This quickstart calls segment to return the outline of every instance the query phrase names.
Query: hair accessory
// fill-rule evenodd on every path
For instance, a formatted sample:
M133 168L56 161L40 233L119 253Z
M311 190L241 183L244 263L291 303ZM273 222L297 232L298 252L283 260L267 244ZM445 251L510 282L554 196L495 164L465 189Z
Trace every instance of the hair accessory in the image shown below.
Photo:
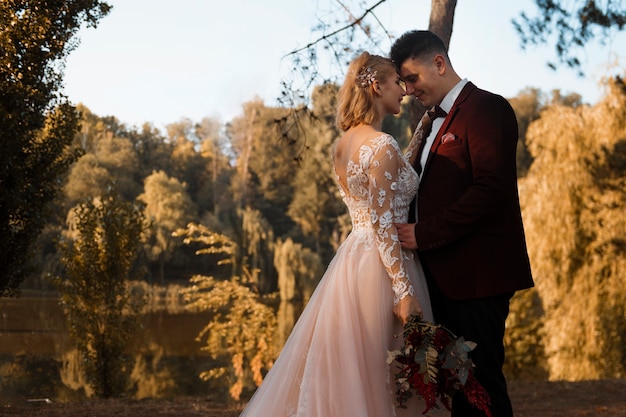
M357 73L356 78L356 82L360 87L364 88L372 84L375 80L377 72L372 70L371 67L361 67Z

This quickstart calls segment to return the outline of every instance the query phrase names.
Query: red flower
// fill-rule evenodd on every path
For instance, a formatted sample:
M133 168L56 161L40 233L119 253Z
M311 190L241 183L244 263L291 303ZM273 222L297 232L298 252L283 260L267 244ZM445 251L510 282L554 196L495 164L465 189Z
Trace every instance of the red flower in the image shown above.
M461 392L470 404L484 412L487 417L491 417L489 394L474 376L474 364L467 354L476 347L475 343L456 336L445 327L420 320L419 316L412 316L409 321L405 324L403 333L404 343L400 350L389 352L388 364L397 361L399 371L395 374L396 390L396 397L399 407L406 408L407 401L415 394L423 399L426 407L423 414L438 406L438 402L449 410L451 409L451 399L455 393Z

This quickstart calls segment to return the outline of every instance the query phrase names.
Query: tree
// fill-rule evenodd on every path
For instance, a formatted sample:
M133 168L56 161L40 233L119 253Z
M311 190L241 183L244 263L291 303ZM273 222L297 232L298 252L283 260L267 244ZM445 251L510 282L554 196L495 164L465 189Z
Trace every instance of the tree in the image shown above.
M83 104L79 103L76 107L81 117L81 123L80 132L76 135L74 143L88 153L97 153L97 146L98 142L106 138L117 137L125 137L127 133L125 125L119 121L116 117L112 116L101 117L93 113Z
M261 212L263 217L273 220L274 233L278 236L283 236L293 227L293 223L286 213L293 191L293 179L297 165L296 160L297 155L295 150L282 140L276 129L275 121L287 113L286 109L267 107L259 100L244 104L244 115L233 120L228 129L233 148L237 155L237 176L233 177L233 190L240 203L240 208L245 209L253 207Z
M242 277L242 282L252 285L259 294L268 294L277 291L277 274L274 265L274 255L275 245L274 232L270 223L263 217L262 213L251 208L247 208L244 210L239 210L238 214L241 219L241 228L238 232L239 239L238 240L241 250L242 260L237 262L241 267L239 275Z
M61 93L64 61L77 43L75 36L83 23L93 27L109 12L110 6L105 2L94 0L69 1L63 0L47 0L21 1L9 0L0 2L0 130L2 137L0 144L0 252L0 295L13 295L29 271L28 261L32 256L32 245L44 226L49 214L46 209L60 189L62 176L80 154L69 148L78 129L78 114Z
M109 182L114 181L118 190L126 200L134 200L141 189L141 177L143 165L132 141L127 137L132 135L112 116L102 118L91 113L86 107L79 105L81 112L81 131L76 134L75 142L85 153L71 168L64 188L65 194L69 200L70 208L84 198L91 198L103 194ZM155 164L153 160L150 166L154 168Z
M145 178L150 175L153 171L159 171L172 172L172 167L171 156L173 145L167 141L155 127L148 123L144 123L140 129L132 129L126 133L133 146L139 159L139 178Z
M185 297L190 311L207 311L212 320L201 330L196 340L205 342L203 349L218 361L218 365L200 374L202 380L225 379L230 383L229 393L233 399L239 400L243 390L251 382L258 386L262 381L264 373L271 368L276 355L272 344L276 327L276 316L272 308L262 302L262 297L256 292L251 290L249 279L233 274L229 280L219 281L212 277L198 275L191 278L192 287L185 290ZM216 263L236 265L239 261L239 245L228 237L210 230L203 225L191 224L185 229L176 230L176 236L183 236L186 244L199 243L203 246L195 254L218 254L221 259ZM241 271L245 276L250 274L245 266ZM232 268L235 273L237 268Z
M293 186L294 190L287 214L299 225L304 236L311 239L313 243L305 242L320 256L323 261L329 261L331 253L336 247L331 240L339 234L337 218L345 214L347 210L342 202L333 172L332 159L332 144L340 134L334 126L334 119L336 107L336 99L338 88L335 84L328 83L316 88L313 93L313 107L312 116L302 122L307 135L307 154L298 164Z
M216 118L204 117L199 124L195 124L195 134L198 138L200 142L200 152L206 164L205 171L208 175L204 177L196 199L201 207L206 209L217 219L222 208L222 203L224 199L223 192L226 190L227 184L226 180L232 171L225 151L225 139L222 133L222 123Z
M73 206L86 199L90 199L104 193L112 178L110 174L106 168L100 165L98 160L95 155L91 153L86 153L71 167L64 190L65 195L67 198L67 203Z
M110 190L100 197L80 204L70 213L68 234L59 246L63 254L62 260L66 270L64 275L53 277L52 282L61 294L61 303L69 325L70 333L83 357L84 370L90 385L99 397L106 398L118 396L126 391L128 377L132 369L124 355L127 346L138 325L137 318L143 303L129 291L128 283L130 279L139 277L142 271L133 267L140 249L146 224L142 205L122 201L116 192Z
M254 198L249 190L251 188L250 179L250 169L249 165L253 147L253 143L255 132L255 125L259 112L258 108L262 107L263 103L260 100L244 103L243 110L243 115L235 119L228 127L228 133L237 156L237 161L236 165L238 172L238 176L234 178L233 189L238 191L239 208L241 209L250 205Z
M308 102L309 95L306 91L320 79L327 83L339 80L321 71L318 64L321 55L330 55L331 60L343 69L351 59L363 50L377 51L382 55L387 55L388 51L381 50L380 45L392 41L394 37L382 24L376 15L376 9L387 0L381 0L366 9L363 3L354 5L340 1L336 9L325 12L325 17L319 19L319 24L313 28L313 32L318 34L317 39L303 47L290 52L287 56L292 58L294 79L283 81L283 93L280 101L290 107L299 108L296 104ZM428 29L439 35L447 47L450 42L457 0L432 0L429 24ZM289 94L289 90L293 90L293 94Z
M553 105L544 111L539 119L530 125L527 137L528 148L535 159L527 175L520 183L520 194L530 256L536 285L545 315L540 318L544 326L543 339L550 379L574 380L622 377L626 371L626 273L626 221L624 217L626 204L626 83L618 77L609 83L610 93L594 107Z
M517 173L519 179L525 176L533 161L532 157L526 146L526 134L528 127L534 120L538 119L541 111L544 106L542 99L541 92L537 89L526 89L514 97L508 100L514 110L518 123L518 140L516 157Z
M167 126L169 141L173 146L171 155L172 167L170 175L187 184L187 192L195 199L197 195L203 179L207 175L205 161L198 149L200 145L200 141L196 134L196 124L186 118L177 123L170 124Z
M203 349L221 364L229 360L231 366L218 366L199 374L203 380L226 378L230 383L229 393L234 400L238 401L245 387L251 382L260 385L264 374L272 366L275 356L271 343L276 327L276 318L272 308L260 302L259 295L239 283L235 279L228 281L216 281L212 277L196 276L190 280L194 285L186 294L191 311L207 311L212 318L199 334L196 340L205 342Z
M283 242L278 240L275 245L274 263L278 274L278 286L281 301L308 301L321 277L323 272L323 266L319 255L307 248L302 247L302 245L294 243L290 238Z
M516 380L546 380L549 376L549 372L544 348L545 330L543 319L545 313L539 292L534 288L516 293L510 304L510 312L506 321L506 330L504 340L506 348L506 359L503 369L507 377Z
M129 139L115 136L110 130L106 135L98 140L95 144L96 148L94 153L98 161L98 165L104 168L108 171L112 178L115 178L116 186L122 197L128 200L134 200L141 189L140 181L138 177L138 157Z
M591 41L596 38L603 40L612 36L613 30L623 31L626 24L626 11L622 7L622 1L601 0L555 1L535 0L539 16L531 18L524 12L520 13L520 20L512 22L520 37L522 48L532 45L548 43L553 35L556 36L555 49L559 64L549 62L548 66L555 70L560 63L578 71L579 75L584 75L579 57L580 50Z
M162 170L154 173L145 179L144 192L137 198L146 204L145 213L152 223L149 245L149 257L158 261L160 282L164 283L164 267L178 243L172 233L194 219L195 207L186 190L186 185L175 178L170 178Z

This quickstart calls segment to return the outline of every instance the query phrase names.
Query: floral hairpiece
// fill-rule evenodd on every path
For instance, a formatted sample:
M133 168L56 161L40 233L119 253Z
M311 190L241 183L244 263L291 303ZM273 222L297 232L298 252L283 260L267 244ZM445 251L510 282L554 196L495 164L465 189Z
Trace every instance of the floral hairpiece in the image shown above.
M357 83L360 87L364 88L372 84L375 80L376 74L377 76L377 71L373 71L371 67L361 67L357 73L356 78Z

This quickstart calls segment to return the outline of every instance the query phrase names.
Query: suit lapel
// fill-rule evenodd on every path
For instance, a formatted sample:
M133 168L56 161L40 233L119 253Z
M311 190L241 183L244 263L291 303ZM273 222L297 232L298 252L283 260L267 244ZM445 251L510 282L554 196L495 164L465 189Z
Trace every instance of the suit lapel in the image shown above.
M459 110L462 109L463 104L469 96L477 87L469 81L461 91L454 103L438 132L431 146L429 154L424 167L422 176L424 176L429 167L432 158L430 157L435 153L441 142L441 138L448 129L449 125L451 124ZM420 154L424 146L423 142L420 150Z

